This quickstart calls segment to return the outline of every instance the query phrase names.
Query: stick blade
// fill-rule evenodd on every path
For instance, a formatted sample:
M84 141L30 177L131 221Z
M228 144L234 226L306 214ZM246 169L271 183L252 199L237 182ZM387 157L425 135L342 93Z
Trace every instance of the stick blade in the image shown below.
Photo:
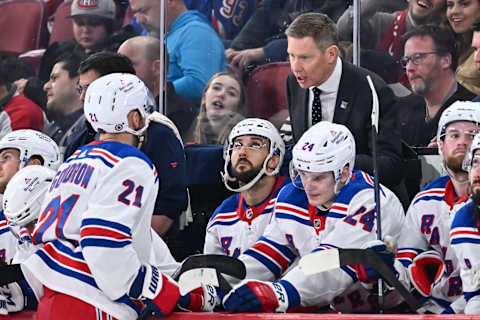
M328 249L314 252L306 255L301 258L298 265L300 270L302 270L305 275L311 275L341 267L339 253L339 249Z

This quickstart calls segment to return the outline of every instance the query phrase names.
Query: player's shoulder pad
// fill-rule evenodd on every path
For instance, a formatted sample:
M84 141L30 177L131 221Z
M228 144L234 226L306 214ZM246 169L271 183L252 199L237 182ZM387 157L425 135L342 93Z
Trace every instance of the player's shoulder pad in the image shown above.
M152 169L154 169L154 166L148 157L144 153L134 146L118 142L103 142L97 143L93 142L81 148L79 155L84 151L86 151L86 154L91 157L101 157L106 160L111 162L116 163L123 159L130 158L135 158L139 159L143 161ZM75 151L74 155L78 153Z
M446 185L450 178L447 174L446 176L442 176L434 180L425 186L420 190L420 192L433 189L441 188L445 188Z
M460 227L472 227L476 228L476 222L474 212L474 205L473 201L469 201L456 212L452 223L451 228L452 229Z
M216 209L212 215L210 219L211 220L215 218L218 214L220 214L228 212L235 212L238 206L238 202L240 193L235 193L223 201Z
M277 197L277 203L281 203L283 202L302 207L303 206L304 206L306 202L308 205L308 200L305 191L296 187L291 182L287 184L282 188L280 190Z
M348 184L345 185L340 191L335 200L336 203L349 204L354 197L361 191L366 190L374 189L374 182L373 178L365 172L361 170L353 170L352 177ZM384 187L380 185L380 190L382 195L385 196L385 192Z
M412 202L412 205L416 204L419 201L423 199L426 200L434 199L443 200L445 196L445 188L447 183L451 178L448 176L443 176L438 178L425 186L416 194Z

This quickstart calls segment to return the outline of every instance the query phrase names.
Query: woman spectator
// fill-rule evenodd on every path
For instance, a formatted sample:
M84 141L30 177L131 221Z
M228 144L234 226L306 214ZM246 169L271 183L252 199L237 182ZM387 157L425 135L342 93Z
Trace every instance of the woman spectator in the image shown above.
M471 48L472 34L471 26L476 19L480 17L480 0L447 0L447 7L446 11L447 19L456 36L459 56L459 62L456 71L456 75L457 81L469 90L479 95L480 93L480 73L475 66L473 49Z
M214 75L209 81L204 89L201 101L200 112L197 118L194 134L194 140L198 143L223 145L227 137L234 125L244 119L246 108L246 91L244 86L240 79L232 73L226 72L221 72Z

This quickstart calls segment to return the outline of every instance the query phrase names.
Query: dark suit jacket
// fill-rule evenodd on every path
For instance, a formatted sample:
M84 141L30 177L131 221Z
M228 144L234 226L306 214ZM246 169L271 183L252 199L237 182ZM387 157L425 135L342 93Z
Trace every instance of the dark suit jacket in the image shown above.
M373 175L371 124L372 98L371 91L366 76L370 75L376 89L380 104L379 133L377 139L377 162L379 170L379 178L380 182L391 188L398 185L402 179L402 156L400 136L397 124L397 115L394 103L394 96L391 90L379 76L365 69L357 67L342 60L342 73L338 91L333 120L334 123L342 124L349 128L355 138L357 154L355 164L355 169L361 169ZM290 73L287 79L287 100L294 139L295 143L308 128L308 89L304 89L299 86L294 75Z

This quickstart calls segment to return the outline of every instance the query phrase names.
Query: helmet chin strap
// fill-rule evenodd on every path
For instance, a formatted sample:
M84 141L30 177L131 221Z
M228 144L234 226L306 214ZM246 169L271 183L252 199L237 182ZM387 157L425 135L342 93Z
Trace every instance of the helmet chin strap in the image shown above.
M262 168L256 176L249 182L242 186L238 188L234 188L229 185L228 182L235 182L239 180L235 177L231 177L229 173L228 166L231 161L230 154L225 161L224 170L223 174L221 171L220 173L225 186L229 191L236 192L241 192L249 189L253 186L265 175L269 176L273 176L278 173L280 164L278 165L276 169L269 173L266 168L268 161L274 156L272 151L265 159Z

